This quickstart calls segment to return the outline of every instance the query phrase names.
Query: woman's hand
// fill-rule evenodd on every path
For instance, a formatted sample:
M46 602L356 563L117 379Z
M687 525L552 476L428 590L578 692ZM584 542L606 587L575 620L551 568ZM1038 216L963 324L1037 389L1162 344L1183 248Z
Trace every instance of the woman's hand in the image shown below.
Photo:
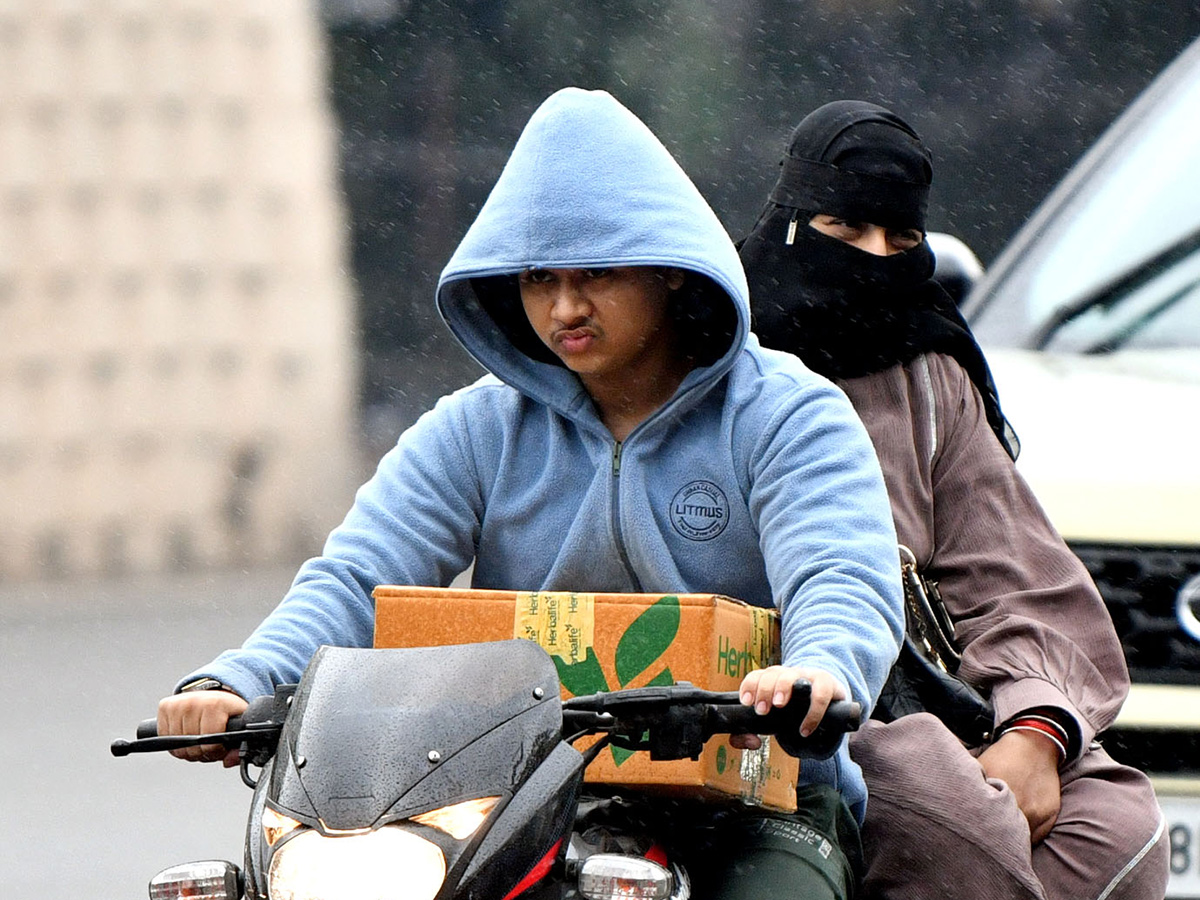
M831 702L847 699L846 690L837 679L827 672L817 669L782 666L772 666L750 672L743 680L739 690L743 705L753 706L760 715L764 715L773 707L785 707L790 700L794 683L802 679L811 682L811 691L809 709L801 724L800 735L806 738L816 729ZM733 735L730 741L732 745L741 749L754 750L762 744L757 734Z
M225 730L230 717L241 715L249 704L238 695L225 690L202 690L175 694L161 700L158 705L157 726L159 736L214 734ZM239 752L237 748L227 748L217 743L169 751L172 755L183 760L209 762L221 760L226 768L239 765Z
M1052 741L1036 733L1014 730L1005 733L979 756L978 760L988 777L1002 780L1007 784L1029 824L1032 844L1036 844L1045 838L1055 823L1061 807L1061 784L1058 771L1059 751Z

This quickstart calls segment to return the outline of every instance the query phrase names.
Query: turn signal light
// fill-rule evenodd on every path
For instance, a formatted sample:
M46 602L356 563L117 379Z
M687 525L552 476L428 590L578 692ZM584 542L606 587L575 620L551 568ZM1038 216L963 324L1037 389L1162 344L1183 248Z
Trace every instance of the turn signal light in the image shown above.
M238 900L242 895L241 874L235 864L222 860L207 860L173 866L158 873L149 883L149 893L151 900Z
M580 894L590 900L623 900L630 897L639 900L665 900L671 896L673 888L673 876L666 868L645 858L612 854L596 854L583 861L578 878L578 889Z

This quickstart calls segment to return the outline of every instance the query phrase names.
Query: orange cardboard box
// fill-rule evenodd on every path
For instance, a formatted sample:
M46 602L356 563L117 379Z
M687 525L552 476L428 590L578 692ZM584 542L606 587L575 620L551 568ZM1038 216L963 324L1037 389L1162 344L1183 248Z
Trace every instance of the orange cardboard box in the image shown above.
M779 661L778 613L721 596L693 594L669 595L499 591L397 586L376 587L375 647L421 647L523 638L536 641L550 653L557 666L564 697L614 689L686 681L711 691L734 691L747 671ZM794 811L798 762L766 739L758 752L734 749L725 735L710 739L698 760L651 761L648 753L608 748L588 767L586 780L672 794L735 796L748 803L785 811Z

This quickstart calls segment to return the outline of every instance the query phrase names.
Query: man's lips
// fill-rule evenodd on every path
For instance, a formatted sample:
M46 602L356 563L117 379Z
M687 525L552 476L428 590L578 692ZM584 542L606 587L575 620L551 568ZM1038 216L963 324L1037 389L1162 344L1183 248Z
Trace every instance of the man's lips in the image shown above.
M596 339L596 333L591 328L576 328L574 329L566 329L556 332L553 337L555 344L567 353L576 353L587 349Z

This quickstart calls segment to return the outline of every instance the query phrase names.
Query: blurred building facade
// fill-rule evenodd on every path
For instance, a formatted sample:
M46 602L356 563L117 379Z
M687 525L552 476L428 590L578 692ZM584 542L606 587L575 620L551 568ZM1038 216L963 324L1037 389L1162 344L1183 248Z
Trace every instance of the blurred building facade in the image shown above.
M307 0L49 0L16 0L0 8L0 580L229 566L292 560L312 551L350 502L354 479L355 361L352 285L344 259L345 232L337 187L336 130L328 105L322 31Z

